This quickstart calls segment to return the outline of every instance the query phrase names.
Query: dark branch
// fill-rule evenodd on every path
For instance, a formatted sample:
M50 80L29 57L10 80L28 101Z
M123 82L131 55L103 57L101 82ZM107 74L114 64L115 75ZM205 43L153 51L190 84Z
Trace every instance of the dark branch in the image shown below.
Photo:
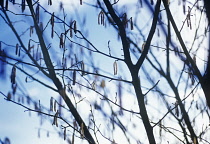
M152 39L155 32L158 19L158 17L160 9L161 0L157 0L157 3L155 9L154 16L152 24L148 37L146 41L146 43L144 47L144 49L142 53L140 58L138 60L136 64L136 69L138 69L139 70L145 59L149 50Z

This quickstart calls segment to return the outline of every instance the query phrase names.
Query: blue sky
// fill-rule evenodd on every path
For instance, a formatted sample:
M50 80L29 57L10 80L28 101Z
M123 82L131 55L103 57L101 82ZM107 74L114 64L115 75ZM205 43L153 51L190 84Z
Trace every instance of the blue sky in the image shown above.
M58 138L56 131L61 129L59 124L59 127L52 126L52 117L50 121L46 120L42 126L40 126L40 119L36 113L31 112L31 116L29 116L29 112L25 112L26 109L5 100L2 95L0 98L0 139L2 140L6 136L10 138L12 143L18 144L27 143L37 144L50 143L66 143L62 138ZM107 43L110 40L111 51L113 55L123 58L121 55L122 51L118 52L121 47L121 43L117 41L117 35L112 27L108 25L106 29L97 22L98 18L97 16L100 11L92 9L84 4L82 6L78 5L78 1L75 1L75 7L81 15L87 16L87 28L89 28L89 40L102 52L108 53ZM49 108L50 100L51 97L58 98L57 94L51 90L49 90L34 81L26 83L24 81L26 76L17 71L18 78L18 82L22 82L28 94L34 98L38 103L39 99L45 107ZM85 90L79 92L82 96L86 97L82 102L78 104L78 110L87 118L87 114L90 110L89 104L95 100L95 95L90 91ZM131 137L141 137L141 140L146 141L146 138L142 130L142 135L139 136L139 129L143 129L143 125L137 125L135 130L129 120L132 119L135 123L139 123L140 119L130 114L125 114L126 118L121 120L128 125L128 129L133 132ZM123 96L125 108L138 111L138 109L135 97L132 92L132 88L127 85L123 85L126 91ZM102 68L109 76L113 74L113 67L114 59L107 59L99 54L95 54L96 64ZM151 114L158 115L164 115L165 111L161 111L157 109L161 100L154 96L152 92L147 97L153 100L149 102L150 105L149 110ZM146 36L150 27L147 27L148 21L152 19L152 15L147 15L149 10L147 9L140 9L141 13L146 13L139 20L140 28L143 28L143 32ZM10 36L11 30L4 30L5 24L0 18L0 23L1 25L0 30L3 31L2 35L6 35L7 37L0 36L0 40L10 44L16 44L14 37ZM11 67L7 67L7 75L6 80L0 80L0 90L5 94L12 90L9 77L11 72ZM145 66L150 69L150 74L155 76L156 80L160 80L160 85L165 86L165 90L168 95L174 95L165 83L165 80L158 75L145 61ZM186 29L182 31L183 37L188 47L190 47L192 38L188 37L194 34L197 26L195 25L192 30ZM131 80L128 70L122 62L117 62L120 68L116 78L121 76ZM111 99L115 100L115 94L116 90L115 83L111 83L106 80L107 87L106 91L111 93ZM106 127L109 120L104 118L98 111L93 111L96 115L98 125L105 124L100 127ZM177 6L176 1L171 1L172 6L171 8L176 15L175 17L180 17L181 21L185 17ZM196 60L201 71L204 67L202 60L206 58L205 50L200 50L197 55L200 59ZM116 131L111 137L119 143L123 143L125 141L125 137L121 136L122 132L116 129ZM67 23L71 19L76 19L76 17L67 4L63 6L66 10L67 18ZM55 43L51 46L54 48L59 47L59 41L55 38L51 39L49 35L46 34L46 44ZM15 25L19 27L19 31L23 31L27 29L21 25L28 26L32 25L28 17L26 21L19 22ZM165 62L165 51L157 50L156 55L163 66ZM153 86L147 81L147 77L142 76L142 81L143 91L148 92L146 88L150 88ZM48 7L49 11L58 14L59 0L53 2L53 6ZM165 47L165 39L160 38L155 34L153 44L157 44L158 41L161 46ZM180 68L181 64L177 57L171 57L175 60L172 63L174 67ZM47 84L52 84L47 78L43 79L43 76L34 75L43 80ZM41 17L41 20L46 21L51 18L47 14ZM79 57L78 60L84 60L85 65L88 65L88 58ZM53 51L55 56L62 53L59 48ZM199 88L195 97L203 96L202 92ZM3 48L7 49L10 53L14 53L15 51L4 45ZM129 1L128 7L126 9L130 11L132 7L132 2ZM176 81L177 79L176 71L172 71L174 80ZM16 12L21 11L11 5L10 8ZM145 42L141 38L138 43L140 46ZM40 127L41 138L38 138L38 133ZM120 1L119 5L124 4L126 0ZM99 88L101 81L97 81L96 83ZM47 137L47 131L50 131L50 138ZM133 10L127 15L132 17ZM181 26L182 22L177 22L179 28ZM171 99L171 105L173 107L174 99ZM114 110L118 111L118 107L113 106ZM22 37L24 38L28 38L28 33ZM60 25L56 23L56 28L59 29ZM64 116L72 118L68 113ZM83 29L79 25L77 29ZM134 29L134 33L138 34L138 32ZM108 143L105 139L102 143ZM29 70L26 72L35 73ZM69 137L72 134L69 130ZM184 92L179 92L184 96ZM109 108L107 108L107 113L109 113ZM139 75L143 75L142 71ZM156 132L160 129L156 128ZM105 129L105 133L109 133ZM100 135L99 139L103 139ZM128 33L131 30L127 29ZM27 46L27 41L24 42ZM87 2L92 3L92 1L88 1ZM48 30L50 34L50 28ZM189 93L191 89L187 91ZM79 98L75 100L80 100ZM206 124L207 122L202 122ZM134 56L133 59L135 61Z

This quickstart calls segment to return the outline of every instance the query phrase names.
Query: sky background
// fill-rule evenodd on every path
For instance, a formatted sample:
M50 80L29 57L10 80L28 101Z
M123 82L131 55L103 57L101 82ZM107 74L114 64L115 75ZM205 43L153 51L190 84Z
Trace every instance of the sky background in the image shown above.
M13 103L6 101L2 95L0 97L0 139L3 140L6 136L11 140L11 144L20 144L24 143L39 144L48 144L52 143L61 144L66 143L62 138L58 138L57 128L54 126L52 126L52 121L44 120L44 125L40 126L40 119L37 115L37 113L25 111L26 109ZM87 27L91 29L89 29L89 40L99 49L104 52L108 52L107 45L107 41L111 39L110 45L113 49L112 50L112 54L118 56L122 55L117 51L121 46L117 39L116 35L112 34L116 31L112 28L108 27L109 32L100 25L97 24L97 16L100 11L93 9L86 5L85 2L92 3L92 1L83 1L85 3L81 6L78 3L78 1L74 0L73 3L80 14L88 18ZM53 97L56 99L59 98L57 94L51 90L47 90L40 85L35 82L28 82L25 86L26 91L30 96L34 97L36 101L40 100L42 104L49 108L50 104L50 98ZM0 36L0 41L6 41L8 44L13 42L17 38L14 38L12 33L8 27L5 31L5 24L0 18L0 30L2 33ZM7 67L7 77L4 79L0 79L0 91L6 94L11 90L10 80L9 75L10 77L11 67ZM141 9L145 15L141 18L140 25L143 30L142 33L147 34L150 27L147 27L148 21L152 19L152 13L148 14L149 10L147 9ZM97 59L97 64L105 69L112 69L114 60L112 59L107 59L104 61L105 57L101 56L101 59ZM128 97L129 93L125 93L126 97L124 95L124 100L126 103L125 107L133 109L138 111L137 107L133 102L133 98ZM181 7L177 7L176 1L171 1L171 4L175 4L171 8L174 13L176 13L175 17L179 17L182 21L184 17L181 10L180 12ZM128 14L130 17L135 12L131 10L133 5L133 1L120 0L119 3L120 8L123 4L127 4L127 8L124 8L130 11ZM193 30L187 30L182 32L183 37L186 42L193 38L189 37L192 36L196 29L193 26ZM66 14L73 19L75 19L72 10L74 10L67 6L70 5L69 1L63 1L65 10L68 10ZM60 0L55 0L49 10L49 12L55 12L56 14L60 11L58 10ZM25 77L24 75L17 71L17 81L24 83ZM17 23L20 31L27 28L23 27L21 23L30 25L31 21L30 20ZM52 40L46 36L46 43L54 42L53 46L58 46L59 42L54 39ZM115 133L114 137L118 143L123 143L124 139ZM203 51L199 51L197 55L201 60L205 59L206 55ZM8 8L17 13L21 11L14 7L10 4ZM200 69L204 69L204 66L198 58L197 62ZM122 63L120 69L126 73L129 73ZM45 15L40 17L42 21L49 19L49 16ZM160 58L166 54L162 51L159 51L158 56ZM141 85L148 88L152 85L146 82ZM197 96L203 95L201 90L197 90ZM88 96L92 94L84 91L80 95L88 94ZM134 137L139 136L139 133L133 132ZM51 82L47 79L43 79L46 84ZM139 45L143 45L144 41L140 39ZM153 109L150 110L159 115L159 111L156 111ZM174 66L179 66L179 61L175 62ZM177 22L178 28L183 23ZM159 84L164 85L164 81L161 81ZM81 105L77 109L84 109ZM124 75L129 79L130 75ZM23 38L28 37L28 35L24 35ZM169 95L174 93L169 91ZM140 136L143 140L145 136ZM12 52L11 51L8 46L8 51ZM115 91L114 87L113 89L109 91ZM142 89L146 92L148 89ZM59 49L55 54L59 53ZM153 105L156 107L158 103ZM49 138L47 134L49 130ZM166 43L162 42L163 46ZM42 76L37 77L42 79ZM41 131L38 130L41 126ZM40 138L38 138L39 134L40 131ZM104 144L108 143L105 140ZM120 77L120 74L116 75ZM151 75L153 72L151 70ZM4 44L4 48L6 47ZM98 81L98 85L100 84ZM91 101L91 97L89 100ZM87 111L90 109L86 109ZM134 119L134 117L130 116ZM96 56L99 57L100 55Z

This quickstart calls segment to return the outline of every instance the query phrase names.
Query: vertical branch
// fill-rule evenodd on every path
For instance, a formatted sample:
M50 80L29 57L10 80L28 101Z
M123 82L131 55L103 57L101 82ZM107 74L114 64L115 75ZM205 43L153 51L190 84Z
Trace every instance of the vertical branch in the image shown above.
M132 81L135 91L139 107L140 112L147 135L148 139L150 143L154 144L156 143L155 140L153 132L153 129L150 123L146 108L144 101L144 96L141 89L140 81L138 75L139 70L148 52L151 41L154 34L158 18L159 11L160 7L161 0L158 0L157 3L155 10L154 17L151 29L148 37L148 41L146 45L147 47L138 61L136 65L133 65L131 60L130 53L129 49L130 45L126 35L125 28L124 24L116 14L113 9L112 6L108 0L104 0L104 2L112 18L116 24L118 28L122 43L124 55L124 60L128 67L132 76Z
M191 140L196 144L198 144L198 142L197 137L191 124L189 116L185 109L185 108L182 102L178 92L177 87L176 88L172 80L168 75L166 78L171 88L174 92L176 99L181 110L183 117L184 120L190 133Z
M191 68L194 75L197 76L198 79L201 84L203 90L205 95L208 106L210 107L210 76L210 58L208 58L207 68L204 77L201 74L198 68L188 52L183 40L174 20L172 15L170 11L166 1L164 0L163 0L164 6L166 10L168 16L170 20L175 32L185 54L187 58L186 63ZM210 15L208 10L206 15ZM206 2L207 5L209 2ZM210 48L210 44L209 43L209 48ZM210 52L210 50L209 49L209 54ZM208 16L209 19L210 16ZM209 6L205 6L207 7Z
M204 0L204 4L206 11L206 13L209 23L208 25L210 25L210 1L208 0Z
M187 49L180 33L178 29L171 13L168 5L166 1L167 0L163 0L163 3L168 17L171 22L172 25L174 30L181 45L185 55L186 55L187 59L187 61L186 61L189 67L192 68L193 73L197 76L200 82L202 83L203 78L198 68L193 60L190 55Z
M52 62L48 51L43 38L35 17L35 14L32 3L32 0L27 0L28 5L33 19L35 28L40 44L44 59L46 65L48 69L50 77L57 88L60 94L70 110L72 114L76 120L77 122L80 126L83 125L85 139L86 138L90 144L95 144L95 142L87 127L76 109L71 101L67 95L64 88L63 87L60 81L56 76Z
M42 35L42 33L39 27L36 19L36 15L33 8L32 2L31 0L27 0L27 1L30 11L31 12L34 23L34 26L39 40L41 49L43 53L43 57L46 65L49 71L50 76L55 83L56 80L52 78L55 78L56 77L55 72L53 69L53 65L48 51L43 38Z
M158 17L160 9L161 0L157 0L157 3L155 7L154 16L152 24L148 37L146 41L146 43L144 47L144 49L142 53L140 58L138 60L136 64L137 69L141 69L140 68L143 63L143 62L145 59L149 50L152 39L155 32L158 19Z
M104 0L104 2L112 18L118 27L119 31L119 34L121 38L123 48L124 56L124 60L127 65L129 68L130 70L133 66L132 62L131 60L129 48L130 48L130 44L128 40L127 39L125 28L123 23L120 19L116 14L114 11L114 10L110 2L108 1L110 0Z
M138 103L140 111L140 115L141 115L144 126L147 134L148 140L150 144L154 144L156 143L155 138L153 132L153 128L150 123L146 108L144 100L144 94L142 92L140 82L138 75L138 73L132 73L133 84L137 98Z
M207 102L209 109L210 107L210 33L209 35L209 39L208 54L208 59L206 71L204 77L204 82L203 87ZM210 27L210 1L208 0L204 0L204 5L206 10L206 14L208 19L208 24Z
M196 75L199 81L200 82L204 92L208 106L209 108L210 106L210 74L210 57L208 57L208 60L206 72L204 76L204 78L201 74L198 68L188 52L183 40L181 36L180 32L179 32L174 20L168 6L166 1L164 0L163 1L164 5L168 16L171 22L177 36L185 54L187 58L187 63L186 63L192 70L194 75ZM209 1L205 0L207 1L204 0L206 9L207 10L206 14L207 14L208 19L210 19ZM209 49L210 47L210 39L209 41ZM207 53L210 53L210 49L209 52Z
M166 39L166 65L167 63L166 67L167 65L166 72L169 77L170 75L170 67L169 52L169 46L171 39L171 34L170 25L170 21L168 17L167 21L168 19L168 33Z
M164 6L165 7L168 18L170 20L173 27L178 38L180 43L187 58L188 63L188 67L189 65L191 69L192 67L193 72L198 78L201 83L202 83L202 75L201 75L199 70L188 52L183 40L180 33L179 32L174 20L167 3L166 0L163 0ZM169 75L167 79L176 96L178 103L183 114L183 117L187 126L189 131L190 131L192 141L196 141L196 143L198 143L196 134L195 133L190 122L189 116L188 115L182 103L178 93L177 89L174 85Z

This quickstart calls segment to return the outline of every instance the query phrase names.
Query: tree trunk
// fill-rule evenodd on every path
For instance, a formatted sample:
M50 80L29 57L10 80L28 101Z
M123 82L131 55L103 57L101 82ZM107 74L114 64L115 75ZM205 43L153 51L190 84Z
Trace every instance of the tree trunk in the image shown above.
M206 70L205 74L203 78L203 82L201 83L206 99L209 109L210 107L210 34L209 37L209 41L208 56L208 61ZM204 5L206 10L206 14L208 19L208 26L210 23L210 0L204 0Z
M140 81L138 75L138 73L132 73L133 84L135 91L137 99L140 112L141 117L147 134L148 139L150 144L156 144L155 138L153 132L153 128L150 123L146 108L144 100L144 96L141 89Z

